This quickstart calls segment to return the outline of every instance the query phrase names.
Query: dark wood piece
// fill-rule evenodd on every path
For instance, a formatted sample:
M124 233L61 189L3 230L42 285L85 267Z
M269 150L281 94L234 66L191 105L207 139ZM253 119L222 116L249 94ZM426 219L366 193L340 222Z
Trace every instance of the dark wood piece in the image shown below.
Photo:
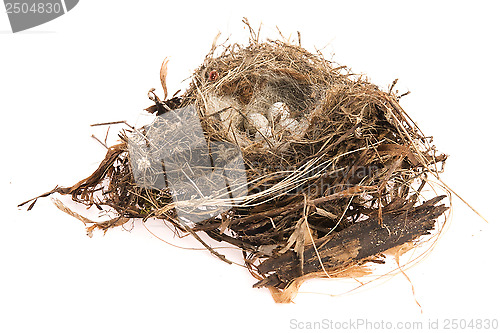
M433 229L437 218L449 208L443 205L435 205L446 196L438 196L424 203L405 212L397 214L388 214L383 216L383 222L381 226L377 217L373 217L353 225L333 235L320 239L315 243L325 269L330 270L342 267L350 263L360 262L367 258L375 255L394 247L416 239ZM301 276L299 256L291 250L277 257L267 259L258 266L259 273L266 277L254 285L254 287L272 287L283 288L293 280ZM323 271L314 246L310 245L304 249L303 275Z

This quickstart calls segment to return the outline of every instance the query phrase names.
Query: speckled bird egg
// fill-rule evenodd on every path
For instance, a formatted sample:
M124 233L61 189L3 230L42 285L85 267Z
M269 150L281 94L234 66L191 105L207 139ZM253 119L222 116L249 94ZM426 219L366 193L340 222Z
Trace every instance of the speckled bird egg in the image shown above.
M290 118L290 112L288 107L285 103L281 102L276 102L270 107L269 112L270 120L275 124Z

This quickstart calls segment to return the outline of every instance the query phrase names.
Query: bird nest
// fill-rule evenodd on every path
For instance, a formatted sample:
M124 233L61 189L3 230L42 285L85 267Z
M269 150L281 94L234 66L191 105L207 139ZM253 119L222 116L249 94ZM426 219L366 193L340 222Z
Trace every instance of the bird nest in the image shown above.
M141 128L127 128L120 135L120 143L109 148L103 161L92 175L71 187L57 187L41 196L57 193L68 195L76 202L114 212L115 217L108 221L97 223L75 213L56 201L58 207L88 224L89 235L97 228L105 231L124 224L130 219L162 219L173 225L179 232L191 234L219 259L232 263L203 240L206 236L242 249L245 265L258 282L253 286L270 288L277 302L290 302L302 281L315 277L349 276L349 269L358 268L368 262L378 262L382 253L406 244L414 245L434 228L437 220L447 208L439 203L444 196L431 197L424 201L422 193L429 177L438 175L447 156L440 154L400 106L400 96L391 87L385 92L362 76L353 74L344 66L328 61L320 54L310 53L300 46L277 40L259 42L258 33L249 27L251 37L248 45L230 44L214 45L201 66L194 72L190 86L181 96L167 99L165 82L166 61L162 67L161 76L166 99L161 99L151 90L149 96L156 103L146 110L157 115L154 122Z

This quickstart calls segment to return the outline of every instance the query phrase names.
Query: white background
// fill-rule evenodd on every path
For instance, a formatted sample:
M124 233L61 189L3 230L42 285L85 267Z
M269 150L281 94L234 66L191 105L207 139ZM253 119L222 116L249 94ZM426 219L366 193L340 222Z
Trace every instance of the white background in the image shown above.
M382 2L308 1L275 3L268 1L234 2L81 1L71 12L49 23L18 34L11 34L6 13L0 13L0 98L2 155L1 159L0 242L0 332L159 332L202 331L291 332L290 321L346 320L364 318L376 321L416 321L441 320L457 318L499 318L498 259L497 191L498 185L498 134L500 54L498 44L499 23L497 2ZM344 296L332 297L315 293L333 294L340 287L357 286L353 281L313 281L305 284L293 304L275 304L267 291L250 288L255 281L244 268L227 265L203 251L179 250L152 237L139 222L131 232L119 229L86 237L83 224L57 210L48 199L41 199L30 213L15 207L18 203L53 188L56 184L68 186L91 174L106 152L90 135L94 133L103 139L103 129L90 129L89 124L125 119L134 125L150 102L145 93L154 86L161 92L158 74L164 56L171 57L167 82L171 93L187 84L182 82L200 64L219 30L225 38L231 34L233 41L245 42L248 33L240 19L246 15L256 28L262 20L264 37L276 37L276 24L286 36L300 30L304 46L313 52L315 46L326 54L335 53L334 60L370 77L373 82L385 88L397 77L399 90L413 92L402 100L402 106L434 140L440 150L450 155L443 178L490 221L488 225L455 197L451 226L428 259L407 271L424 314L415 303L409 283L401 274L382 284L375 284ZM167 240L178 245L199 247L193 240L174 238L165 226L150 226ZM239 253L234 250L230 256L238 259Z

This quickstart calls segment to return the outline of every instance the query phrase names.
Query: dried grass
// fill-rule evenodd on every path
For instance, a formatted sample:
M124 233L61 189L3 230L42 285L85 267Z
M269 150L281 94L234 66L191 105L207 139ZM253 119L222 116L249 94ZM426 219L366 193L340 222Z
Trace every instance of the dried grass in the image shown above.
M71 195L74 201L101 209L112 209L117 217L103 224L75 216L87 224L90 232L96 227L105 230L120 225L127 219L147 219L153 217L167 221L181 232L190 233L222 260L229 261L200 239L197 233L204 233L215 240L226 242L242 249L247 269L272 291L276 301L290 302L304 279L321 276L345 276L350 271L355 276L364 271L360 266L368 258L356 258L356 253L348 252L342 265L329 263L329 257L322 254L321 244L362 221L375 219L383 229L385 219L411 213L423 202L421 195L430 176L438 176L447 155L438 154L429 137L423 134L401 107L398 96L391 85L387 92L370 83L366 78L352 73L344 67L326 60L321 54L313 54L299 46L276 40L260 41L257 33L248 24L251 34L249 45L231 44L214 45L202 65L193 73L191 86L182 96L162 101L151 91L150 95L156 104L146 110L159 114L190 105L196 106L207 142L226 142L238 146L242 152L249 189L247 193L228 202L214 196L203 202L174 202L170 190L146 188L135 182L127 143L143 129L125 129L120 137L121 143L110 148L102 163L91 176L68 188L58 187L42 196L58 193ZM194 206L215 204L232 206L226 212L195 224L186 223L177 219L176 208L181 205ZM270 258L278 258L288 252L299 258L298 277L289 279L274 272L262 273L258 265ZM304 273L304 251L312 247L315 251L318 264L315 272ZM166 95L165 79L167 60L161 67L162 84ZM443 209L418 236L433 228L435 219L442 213ZM386 244L392 248L403 244Z

